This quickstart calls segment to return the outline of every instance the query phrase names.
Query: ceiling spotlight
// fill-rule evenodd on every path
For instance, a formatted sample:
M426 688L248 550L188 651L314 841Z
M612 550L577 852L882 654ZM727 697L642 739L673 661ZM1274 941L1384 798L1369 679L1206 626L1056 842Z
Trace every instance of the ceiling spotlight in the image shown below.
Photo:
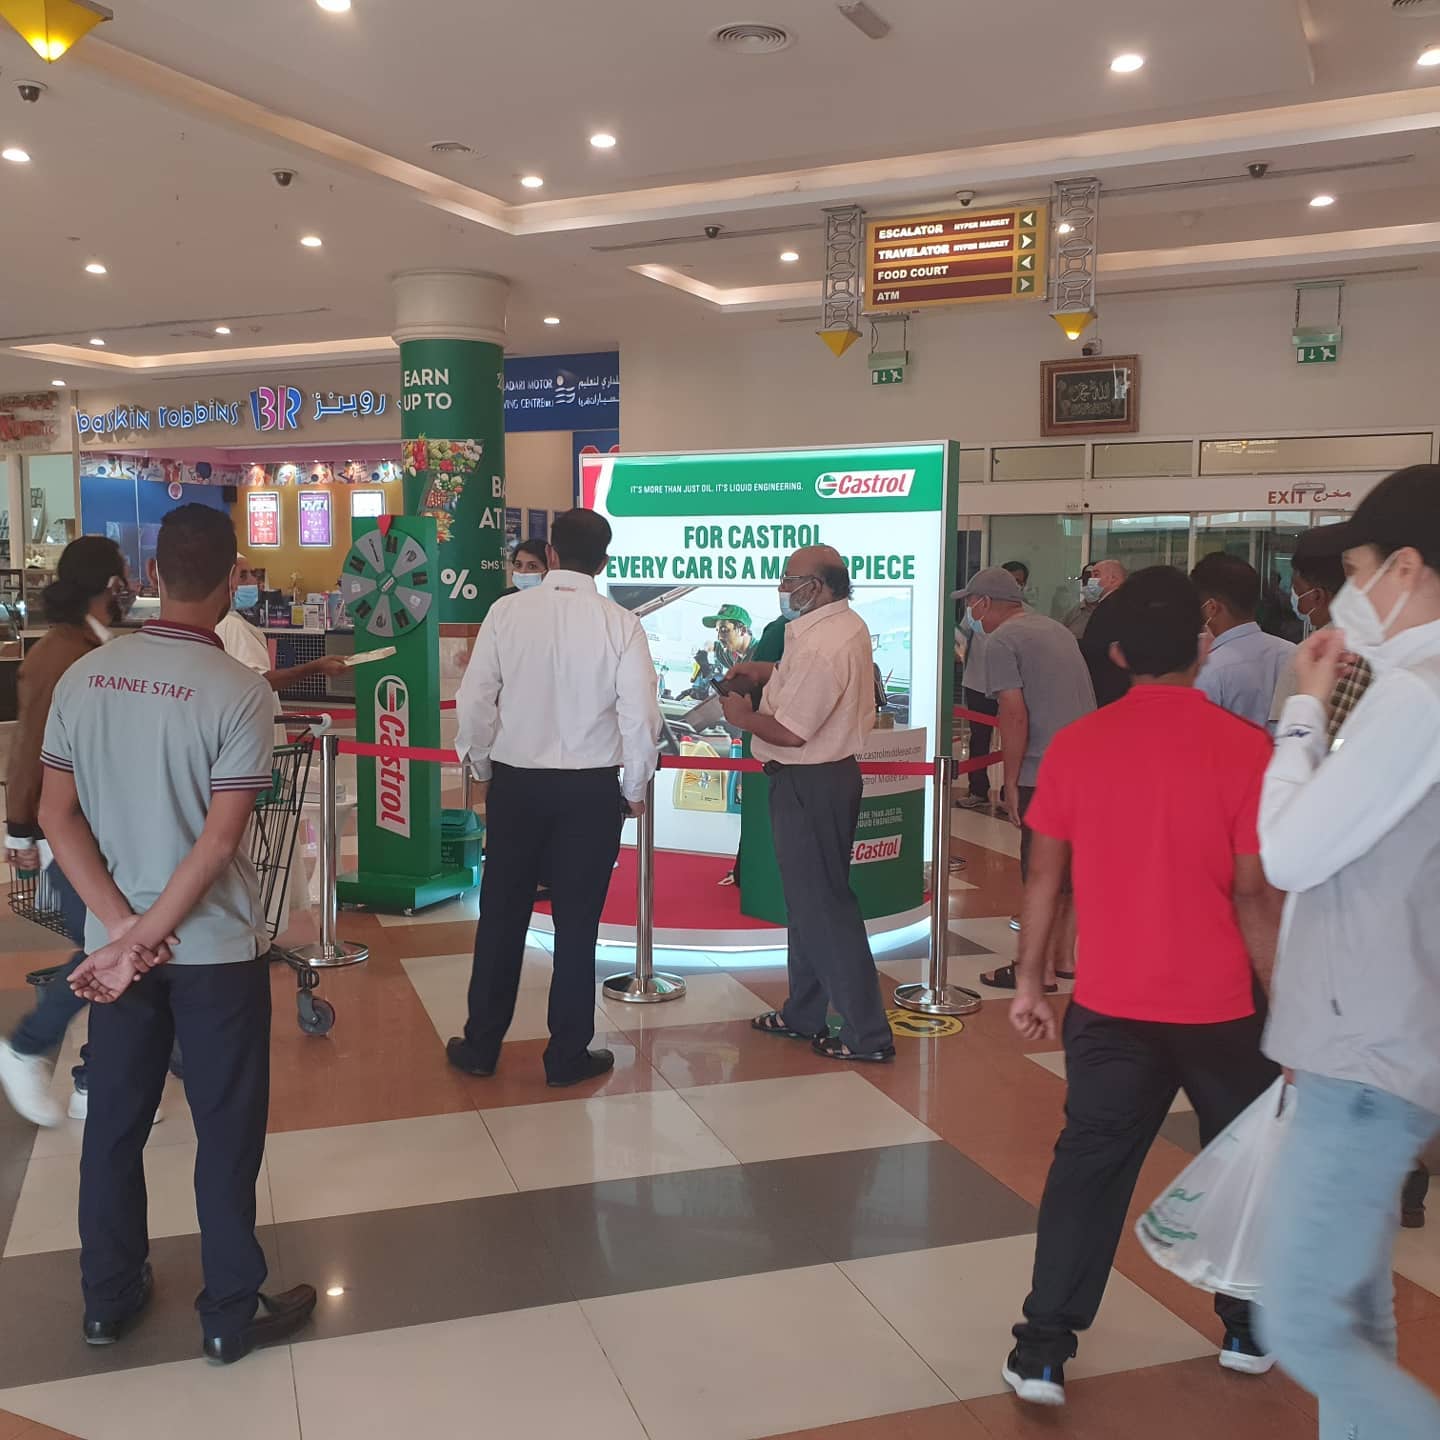
M107 268L103 263L96 261L92 261L87 263L84 267L87 273L98 276L107 274Z
M1440 66L1440 46L1434 46L1427 49L1421 53L1417 60L1417 64L1423 67L1429 67Z
M1328 194L1317 194L1310 199L1309 204L1312 208L1327 208L1335 203L1335 196Z
M320 9L332 13L345 13L351 9L351 0L315 0Z
M320 248L323 244L321 237L312 234L302 236L299 243L304 247L314 249Z
M30 162L31 158L28 152L19 147L11 146L0 151L0 157L9 162L17 164L25 164Z
M65 380L57 378L52 380L51 383L53 387L61 388L65 388L67 383Z
M616 136L607 132L598 132L590 136L589 143L593 148L607 150L615 147L617 143Z
M92 347L102 348L106 345L106 341L100 337L91 337L89 343Z
M225 325L217 325L214 329L214 333L218 336L228 336L232 334L231 327Z
M528 174L520 177L520 183L524 188L531 189L538 189L543 187L544 183L543 177L535 174Z
M785 250L780 253L779 260L785 263L795 263L800 259L799 252L792 250Z
M1134 73L1144 66L1145 60L1142 55L1132 52L1128 52L1115 56L1110 63L1111 72L1122 74Z
M1073 226L1068 222L1061 222L1057 227L1057 234L1062 235L1067 235L1073 232Z
M543 323L548 326L557 326L561 323L559 316L547 316L543 318Z
M327 1287L326 1292L327 1296L333 1298L337 1298L345 1295L345 1288L341 1285L336 1284Z

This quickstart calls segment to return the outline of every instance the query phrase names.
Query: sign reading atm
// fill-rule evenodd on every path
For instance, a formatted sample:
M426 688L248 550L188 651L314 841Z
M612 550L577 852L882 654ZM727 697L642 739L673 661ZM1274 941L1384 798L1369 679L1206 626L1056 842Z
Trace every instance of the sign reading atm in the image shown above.
M997 299L1038 298L1045 293L1048 207L1038 203L994 211L875 220L868 226L867 267L864 310L870 313Z

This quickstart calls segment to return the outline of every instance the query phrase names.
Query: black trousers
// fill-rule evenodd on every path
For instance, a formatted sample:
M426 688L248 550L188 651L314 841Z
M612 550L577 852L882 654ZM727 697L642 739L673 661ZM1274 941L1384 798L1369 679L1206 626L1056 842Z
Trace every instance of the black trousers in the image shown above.
M548 1011L550 1042L545 1054L545 1070L554 1077L576 1071L594 1037L596 946L600 919L618 852L625 811L615 769L575 771L525 770L495 764L486 802L487 844L464 1040L482 1062L493 1067L513 1017L537 882L548 878L555 931L554 964Z
M129 1312L138 1297L149 1246L143 1153L165 1080L173 1042L177 1036L185 1054L184 1085L198 1140L194 1179L205 1287L195 1302L206 1337L238 1334L253 1317L268 1268L255 1232L255 1189L263 1155L269 1099L271 994L268 963L256 960L232 964L163 966L132 986L117 1002L91 1007L89 1046L89 1105L82 1150L79 1203L82 1282L88 1319L117 1319Z
M1089 1328L1098 1312L1142 1164L1179 1090L1183 1088L1196 1110L1203 1144L1207 1144L1271 1085L1280 1071L1259 1049L1266 1014L1257 988L1258 1013L1241 1020L1211 1025L1180 1025L1115 1019L1071 1003L1063 1025L1067 1073L1066 1123L1055 1150L1040 1209L1032 1289L1024 1307L1025 1322L1013 1330L1024 1352L1041 1363L1062 1364L1076 1352L1076 1334ZM1230 1297L1216 1295L1215 1310L1231 1331L1250 1335L1250 1305Z
M849 872L863 785L856 759L827 764L807 765L769 765L771 825L788 914L788 961L789 995L781 1013L788 1027L803 1033L823 1034L831 1007L842 1017L841 1040L854 1051L875 1051L893 1044L874 961L858 902L849 885Z
M991 751L994 727L971 720L969 754L972 759L989 755ZM964 704L968 709L993 716L998 713L998 702L984 693L966 687L963 692ZM969 795L981 799L988 799L990 787L988 769L977 769L969 773Z

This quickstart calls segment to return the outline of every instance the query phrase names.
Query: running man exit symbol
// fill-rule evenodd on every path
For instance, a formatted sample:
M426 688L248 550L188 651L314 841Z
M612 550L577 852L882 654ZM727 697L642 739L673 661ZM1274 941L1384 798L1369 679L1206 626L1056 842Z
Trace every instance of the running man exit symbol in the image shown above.
M1338 361L1339 344L1299 346L1296 352L1298 364L1331 363Z

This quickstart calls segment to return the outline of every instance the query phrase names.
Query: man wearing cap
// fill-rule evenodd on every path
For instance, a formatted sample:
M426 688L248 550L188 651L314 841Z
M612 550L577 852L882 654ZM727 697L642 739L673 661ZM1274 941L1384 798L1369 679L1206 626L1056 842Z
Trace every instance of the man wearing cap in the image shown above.
M717 672L723 676L734 666L747 658L752 646L752 623L750 614L739 605L727 602L721 605L716 614L704 617L702 622L705 628L715 630L714 659Z
M977 573L957 597L964 600L970 628L986 633L987 682L997 704L997 723L1003 756L1004 803L1011 822L1022 829L1020 855L1022 879L1028 876L1032 834L1023 819L1035 792L1042 757L1057 732L1096 708L1088 669L1071 632L1056 620L1024 607L1021 587L1010 570L993 566ZM995 988L1014 989L1016 968L1009 964L981 978ZM1065 957L1066 947L1058 940L1045 975L1048 988L1055 987L1055 956Z
M727 722L754 737L753 753L769 775L771 824L788 913L789 995L780 1010L767 1012L751 1023L763 1033L810 1042L816 1053L835 1060L885 1062L894 1058L894 1046L861 910L848 880L863 787L857 758L875 724L874 662L868 626L850 607L851 580L843 558L828 545L800 549L790 558L780 585L780 607L789 621L781 663L744 662L731 673L764 687L757 711L748 694L728 693L723 700ZM842 1019L839 1035L829 1035L826 1018L832 1007Z

